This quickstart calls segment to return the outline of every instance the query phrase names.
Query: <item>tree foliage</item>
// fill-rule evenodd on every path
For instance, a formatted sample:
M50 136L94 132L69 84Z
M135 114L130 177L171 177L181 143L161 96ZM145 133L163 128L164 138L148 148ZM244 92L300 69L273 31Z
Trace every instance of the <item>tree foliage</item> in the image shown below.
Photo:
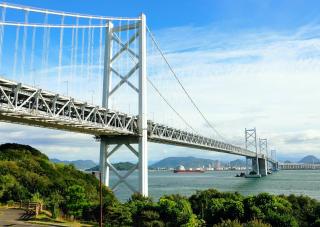
M156 203L150 198L135 193L127 202L122 203L117 200L111 190L103 186L103 221L108 226L162 227L221 226L265 227L274 226L300 226L304 227L309 226L313 227L320 226L320 202L305 196L298 196L294 195L286 196L282 195L278 196L265 193L261 193L257 195L244 196L238 193L222 192L212 189L197 192L188 198L180 195L164 195ZM0 145L0 202L5 203L23 200L29 200L44 203L51 212L54 219L62 213L83 220L97 222L100 214L99 197L99 181L93 176L77 170L71 165L57 164L51 163L46 155L29 146L13 144Z
M83 208L87 205L88 201L86 200L86 196L85 191L83 187L79 185L73 185L68 188L66 196L66 202L65 200L66 205L66 209L67 213L68 214L75 217L75 218L79 218L82 216Z

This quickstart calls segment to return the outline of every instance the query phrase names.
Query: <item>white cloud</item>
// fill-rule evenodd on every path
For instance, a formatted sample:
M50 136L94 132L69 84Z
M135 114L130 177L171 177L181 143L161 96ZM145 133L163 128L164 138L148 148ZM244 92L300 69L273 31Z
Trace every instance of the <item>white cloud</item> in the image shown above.
M269 140L270 147L276 149L283 155L319 154L320 123L316 120L320 118L320 108L317 104L320 97L319 87L320 81L320 26L308 25L294 31L284 32L266 31L262 32L250 31L224 33L212 25L205 27L195 27L189 26L167 29L155 32L157 37L167 56L185 86L199 106L209 119L223 135L236 144L243 145L244 128L257 127L258 135ZM24 142L35 146L45 152L51 157L57 157L63 159L89 159L98 160L99 146L90 136L5 124L1 124L1 142ZM151 52L149 72L152 80L167 98L188 121L201 132L206 135L213 134L193 108L159 57L154 55L156 50L149 46ZM169 156L195 156L219 158L227 155L182 148L151 144L150 149L149 159L154 160ZM155 93L150 87L149 89L149 118L183 128L185 127ZM114 106L126 111L134 112L134 105L132 93L128 96L124 87L119 93L119 98L114 100ZM129 159L122 150L114 160ZM85 95L86 99L92 95Z

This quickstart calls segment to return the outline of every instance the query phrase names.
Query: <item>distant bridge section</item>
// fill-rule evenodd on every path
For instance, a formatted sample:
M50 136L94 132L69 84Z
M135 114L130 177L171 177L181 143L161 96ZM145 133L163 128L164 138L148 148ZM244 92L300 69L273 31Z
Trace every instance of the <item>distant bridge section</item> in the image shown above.
M8 80L0 77L0 119L4 121L42 127L81 133L90 134L99 137L119 138L118 136L128 135L138 142L138 117L96 106L61 95ZM220 152L255 158L257 153L239 147L196 134L153 122L148 120L148 141L164 144L168 144L205 150Z
M280 163L279 166L280 169L285 170L311 170L315 169L320 170L320 163Z

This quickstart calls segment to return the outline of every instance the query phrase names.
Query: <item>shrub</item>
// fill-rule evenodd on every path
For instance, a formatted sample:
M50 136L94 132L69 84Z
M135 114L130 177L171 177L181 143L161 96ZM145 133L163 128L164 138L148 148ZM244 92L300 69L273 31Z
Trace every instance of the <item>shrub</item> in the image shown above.
M7 203L7 204L9 207L13 207L15 202L13 200L9 200Z
M243 225L245 227L271 227L271 225L269 224L263 223L261 220L255 219L253 220L252 220L248 222Z
M215 227L242 227L243 225L237 220L225 220L221 222L221 223L213 225Z

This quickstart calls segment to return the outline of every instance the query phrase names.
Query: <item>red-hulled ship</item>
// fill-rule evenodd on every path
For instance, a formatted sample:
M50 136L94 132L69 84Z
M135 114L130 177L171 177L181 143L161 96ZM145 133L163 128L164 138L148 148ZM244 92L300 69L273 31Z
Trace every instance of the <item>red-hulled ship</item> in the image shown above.
M190 168L191 169L184 169L186 168L182 165L178 166L175 170L174 168L174 173L203 173L205 172L204 169L198 168L194 169Z

